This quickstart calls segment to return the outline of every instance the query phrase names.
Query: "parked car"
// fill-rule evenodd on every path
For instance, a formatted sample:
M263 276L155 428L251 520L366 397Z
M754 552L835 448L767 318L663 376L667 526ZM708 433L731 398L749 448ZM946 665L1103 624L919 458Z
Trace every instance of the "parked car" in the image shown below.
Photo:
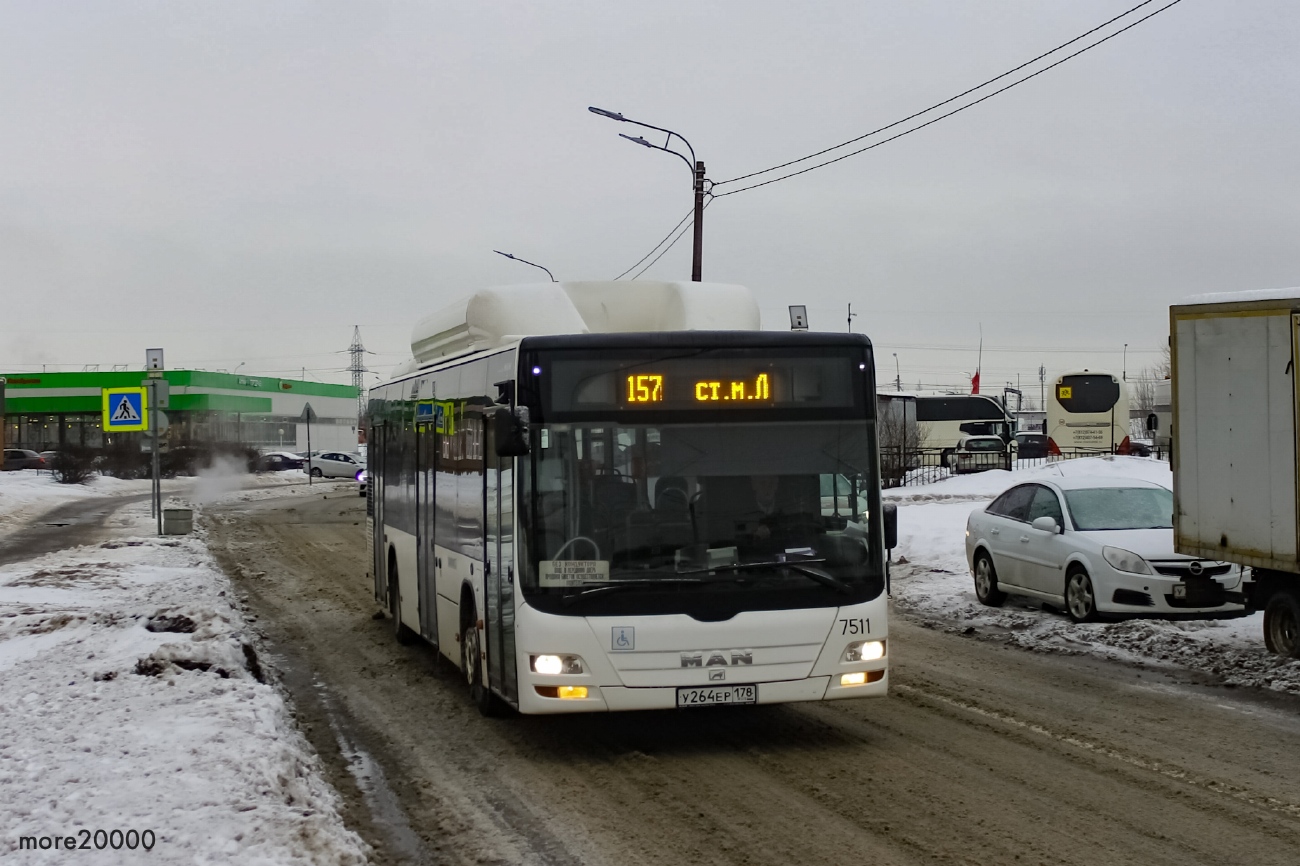
M1226 617L1245 615L1244 606L1228 602L1224 593L1237 591L1244 575L1240 566L1174 553L1173 524L1173 494L1168 489L1147 481L1102 477L1066 477L1020 484L1007 490L984 509L974 511L967 520L966 551L979 602L1000 607L1008 594L1023 595L1063 607L1074 622L1092 621L1100 615Z
M1152 449L1149 441L1135 439L1131 439L1129 443L1128 453L1130 456L1143 457L1150 457L1152 454Z
M359 494L361 497L365 497L367 493L368 481L368 471L363 468L357 472L356 477L359 488Z
M1016 433L1015 439L1018 451L1018 459L1039 459L1048 457L1048 438L1046 434L1038 433L1023 433Z
M344 452L323 451L308 458L307 463L310 473L314 477L326 477L355 478L357 472L365 466L358 457Z
M302 470L306 462L304 458L296 454L285 452L270 452L259 457L256 466L256 471L263 472L294 470Z
M949 459L949 466L955 474L971 473L997 469L1011 469L1011 454L1006 443L999 436L993 435L966 435L961 438Z
M5 449L3 457L3 471L13 471L27 469L48 469L49 465L45 459L35 451L27 449Z

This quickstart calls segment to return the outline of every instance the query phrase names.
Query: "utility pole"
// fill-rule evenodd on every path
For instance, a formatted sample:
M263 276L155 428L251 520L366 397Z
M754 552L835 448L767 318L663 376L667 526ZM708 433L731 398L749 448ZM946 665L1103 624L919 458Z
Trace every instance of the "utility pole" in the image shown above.
M357 429L359 433L363 430L366 406L366 397L364 391L364 373L367 372L364 363L364 356L365 352L358 326L354 326L354 336L349 350L351 361L349 369L352 374L352 383L357 392Z
M1046 411L1045 394L1045 366L1040 365L1039 371L1040 387L1040 409L1045 412Z
M589 112L620 122L625 122L663 133L667 136L663 145L655 144L639 136L629 136L619 132L620 137L649 148L659 150L679 156L693 173L694 210L692 272L692 281L697 282L701 281L702 259L702 222L706 183L704 162L696 159L694 149L685 138L674 131L630 119L620 113L592 106L588 106ZM689 157L668 147L673 137L678 138L690 153Z
M850 301L847 306L847 318L848 332L852 334L852 320L858 315L852 312L852 305Z
M703 161L696 160L694 168L694 215L693 236L692 281L697 282L702 281L702 233L705 185L705 165Z

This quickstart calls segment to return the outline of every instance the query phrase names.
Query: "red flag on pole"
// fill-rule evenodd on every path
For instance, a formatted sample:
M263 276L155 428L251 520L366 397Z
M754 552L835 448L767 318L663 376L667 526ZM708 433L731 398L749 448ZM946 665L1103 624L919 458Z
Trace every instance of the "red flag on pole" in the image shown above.
M972 387L971 394L979 394L980 373L978 369L971 379L971 385Z

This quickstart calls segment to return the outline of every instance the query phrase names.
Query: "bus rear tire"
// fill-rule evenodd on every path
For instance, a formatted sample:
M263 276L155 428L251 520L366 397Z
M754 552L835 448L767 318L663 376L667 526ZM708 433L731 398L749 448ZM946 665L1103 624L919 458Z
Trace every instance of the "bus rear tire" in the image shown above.
M462 615L461 638L461 653L462 669L471 699L481 715L488 717L498 715L498 704L490 689L483 680L483 673L481 640L474 606L472 602L468 602L461 609L468 612L468 616Z
M388 572L389 579L388 590L389 611L394 621L394 633L397 642L402 645L407 645L411 643L415 636L414 632L402 622L400 614L400 586L398 578L398 568L395 555L390 553Z
M1300 600L1292 591L1284 590L1273 593L1264 609L1263 628L1266 647L1269 651L1287 657L1300 657Z

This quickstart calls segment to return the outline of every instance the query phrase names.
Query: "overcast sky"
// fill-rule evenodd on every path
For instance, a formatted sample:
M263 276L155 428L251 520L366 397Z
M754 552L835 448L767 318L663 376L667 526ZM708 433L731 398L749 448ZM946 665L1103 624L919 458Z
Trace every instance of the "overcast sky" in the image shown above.
M0 2L0 371L143 365L145 347L164 346L171 366L344 380L353 326L360 325L371 369L384 375L407 354L413 321L478 287L532 281L542 273L492 254L494 247L546 265L560 280L613 279L648 252L691 208L691 176L682 161L617 138L638 130L586 112L591 104L685 134L715 182L769 167L863 134L976 85L1101 23L1139 0L908 0L603 3L522 2L31 2ZM897 364L906 387L963 384L975 367L982 328L984 386L1015 382L1036 394L1039 367L1113 369L1151 365L1167 335L1168 305L1192 293L1300 285L1299 5L1292 0L1184 0L1145 23L1018 87L911 135L806 175L713 201L705 216L703 278L749 285L761 303L766 328L788 328L787 304L807 304L813 329L842 330L852 302L855 329L874 339L881 381L893 381ZM646 272L647 279L690 279L690 234Z

